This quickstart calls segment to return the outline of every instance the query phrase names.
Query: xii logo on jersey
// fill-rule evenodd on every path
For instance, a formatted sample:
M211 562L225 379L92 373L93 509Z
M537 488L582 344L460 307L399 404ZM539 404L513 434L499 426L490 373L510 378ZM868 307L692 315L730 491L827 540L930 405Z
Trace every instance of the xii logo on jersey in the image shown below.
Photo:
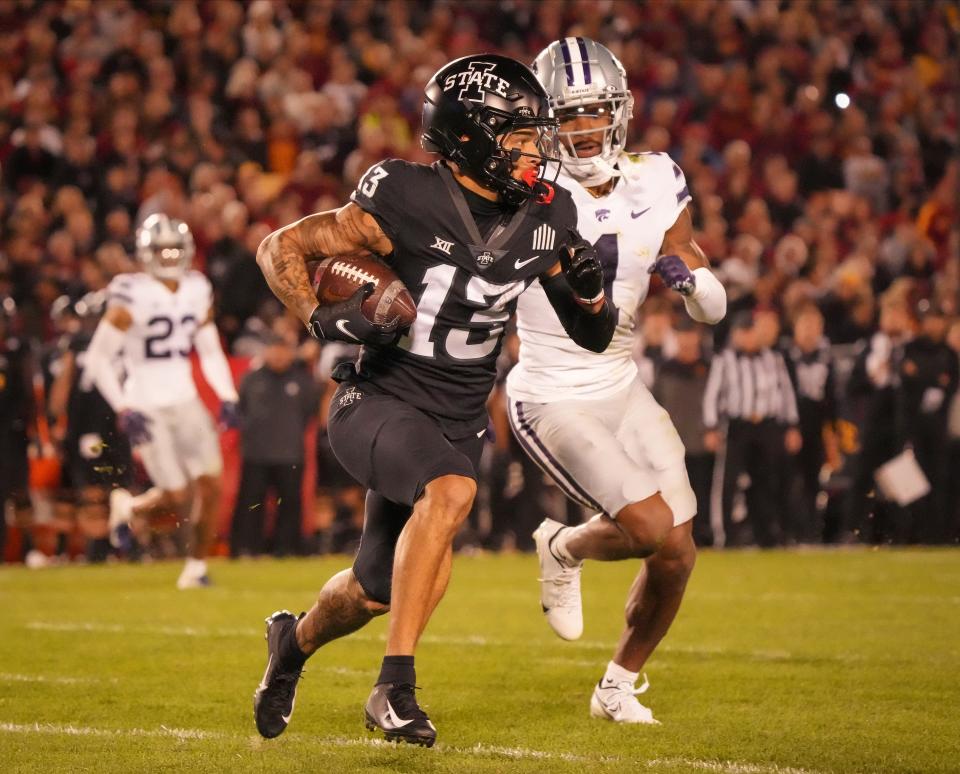
M553 249L556 234L553 228L544 223L533 232L532 249L536 251L550 250Z
M455 242L445 240L435 235L435 242L431 246L431 247L439 250L449 256Z

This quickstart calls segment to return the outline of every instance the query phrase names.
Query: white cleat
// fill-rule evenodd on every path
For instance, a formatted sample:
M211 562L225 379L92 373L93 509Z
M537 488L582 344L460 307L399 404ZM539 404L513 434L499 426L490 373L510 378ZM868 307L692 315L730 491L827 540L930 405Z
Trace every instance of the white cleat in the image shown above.
M594 689L590 704L590 713L592 717L610 720L619 723L660 725L658 721L654 718L650 709L639 702L636 697L649 689L649 682L644 674L644 683L637 689L633 683L625 681L617 683L603 677Z
M185 564L176 584L179 590L184 590L210 587L212 583L207 572L206 562L202 560L188 559Z
M42 569L50 566L55 563L52 558L47 556L42 552L36 549L31 549L24 558L25 566L30 569Z
M116 548L126 548L130 541L130 523L132 515L132 501L133 497L127 489L117 488L111 491L109 501L109 519L110 541L111 545Z
M582 561L570 566L558 558L551 550L551 543L559 531L565 528L561 523L548 518L544 520L533 534L536 543L539 560L541 589L541 605L549 624L558 636L566 640L576 640L583 634L582 602L580 585Z

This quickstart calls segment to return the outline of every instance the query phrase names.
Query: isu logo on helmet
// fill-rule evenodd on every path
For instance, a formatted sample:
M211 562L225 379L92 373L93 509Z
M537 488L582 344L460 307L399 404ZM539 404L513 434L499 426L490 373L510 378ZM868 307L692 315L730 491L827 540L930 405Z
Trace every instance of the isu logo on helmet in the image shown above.
M508 81L494 74L496 63L479 61L475 61L470 63L466 70L448 75L444 82L444 93L459 85L463 87L458 95L458 99L476 102L484 102L483 92L490 92L506 98L509 85Z

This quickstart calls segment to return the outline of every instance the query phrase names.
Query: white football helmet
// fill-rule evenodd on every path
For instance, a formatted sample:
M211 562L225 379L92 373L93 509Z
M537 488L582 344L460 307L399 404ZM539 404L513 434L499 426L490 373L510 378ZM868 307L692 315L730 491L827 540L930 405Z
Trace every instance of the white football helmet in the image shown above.
M195 243L189 228L185 222L172 218L162 213L155 213L146 218L136 231L136 256L146 271L159 279L168 280L178 280L190 266L195 252Z
M628 87L625 68L609 49L589 38L567 37L549 44L534 60L532 69L550 97L550 104L560 121L560 146L564 169L584 186L599 185L622 173L615 166L618 155L623 151L627 136L627 127L633 111L633 97ZM564 121L579 115L608 118L608 123L603 129L602 147L597 155L581 158L577 155L575 144L579 137L599 130L564 131Z

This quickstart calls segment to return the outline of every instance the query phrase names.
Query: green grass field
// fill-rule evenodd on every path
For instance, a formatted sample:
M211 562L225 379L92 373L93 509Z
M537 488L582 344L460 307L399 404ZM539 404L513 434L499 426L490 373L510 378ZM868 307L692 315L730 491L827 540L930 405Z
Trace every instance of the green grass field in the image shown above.
M619 629L624 595L636 567L635 563L589 564L584 575L586 628L583 640L571 644L554 638L539 613L535 558L527 556L457 557L452 584L417 654L421 698L440 732L434 750L383 744L362 727L362 705L377 673L383 647L384 619L322 650L308 665L291 728L279 740L262 741L253 728L251 698L265 663L262 619L276 608L304 609L327 576L347 563L345 559L214 563L215 589L178 593L174 588L179 564L58 568L38 572L0 567L0 770L7 772L312 771L481 772L698 771L756 774L779 772L947 772L960 770L960 551L865 551L805 553L703 552L675 626L646 668L653 687L644 699L663 723L658 727L621 727L587 717L591 685L601 674Z

